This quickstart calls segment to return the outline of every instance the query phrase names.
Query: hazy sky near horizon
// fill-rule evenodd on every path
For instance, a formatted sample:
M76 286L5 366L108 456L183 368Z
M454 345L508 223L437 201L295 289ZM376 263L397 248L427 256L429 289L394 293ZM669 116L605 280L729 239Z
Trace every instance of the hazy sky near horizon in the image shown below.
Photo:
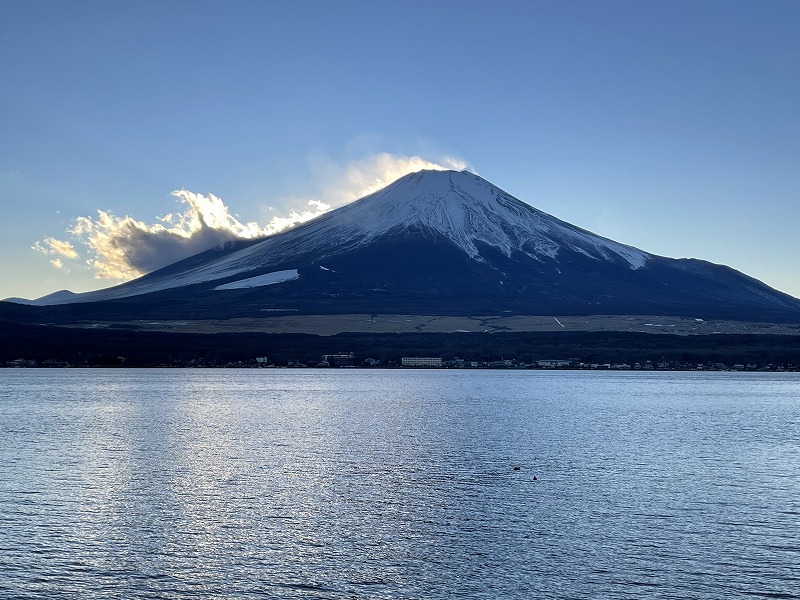
M100 288L232 237L259 235L349 200L412 169L433 165L471 169L520 199L573 224L658 255L699 258L731 266L800 298L800 1L686 1L456 2L295 1L1 1L0 9L0 205L2 209L0 296L37 297L63 288L80 291Z

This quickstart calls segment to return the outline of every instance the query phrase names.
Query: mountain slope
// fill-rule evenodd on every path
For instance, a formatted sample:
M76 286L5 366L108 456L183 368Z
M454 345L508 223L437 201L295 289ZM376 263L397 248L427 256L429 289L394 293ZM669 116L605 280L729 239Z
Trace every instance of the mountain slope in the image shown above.
M256 242L239 243L211 250L117 287L64 299L63 314L126 313L151 317L263 316L272 310L291 310L301 313L388 312L425 312L437 314L491 314L505 311L521 314L656 314L761 320L800 320L800 301L727 267L701 261L660 257L613 241L564 222L523 203L475 174L451 171L422 171L404 177L382 190L290 230Z

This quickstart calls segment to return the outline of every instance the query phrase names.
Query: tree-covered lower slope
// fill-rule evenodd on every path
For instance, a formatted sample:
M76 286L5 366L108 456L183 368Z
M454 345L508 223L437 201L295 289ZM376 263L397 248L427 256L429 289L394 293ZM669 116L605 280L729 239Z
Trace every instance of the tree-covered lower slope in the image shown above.
M492 333L339 334L334 336L319 336L304 334L262 334L258 333L198 334L133 331L125 329L79 329L25 324L0 320L0 365L18 359L75 365L142 366L183 366L189 364L219 365L239 362L251 363L258 357L268 357L271 363L284 364L293 361L318 363L324 353L353 352L359 365L365 358L399 362L402 356L434 356L450 360L458 357L469 360L514 359L524 363L538 360L574 358L587 363L624 363L670 361L693 363L718 362L729 364L800 364L800 336L738 335L678 336L674 335L618 332Z

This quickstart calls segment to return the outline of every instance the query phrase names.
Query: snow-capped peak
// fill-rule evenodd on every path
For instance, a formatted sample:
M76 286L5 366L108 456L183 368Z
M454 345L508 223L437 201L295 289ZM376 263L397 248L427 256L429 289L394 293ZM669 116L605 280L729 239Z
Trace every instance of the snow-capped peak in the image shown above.
M294 242L304 239L304 252L318 245L358 246L381 236L412 229L444 236L474 259L481 260L477 243L483 243L496 248L508 255L517 250L539 260L546 258L557 259L560 248L567 248L595 259L622 259L635 269L643 266L649 255L641 250L606 239L559 220L520 201L484 179L470 172L425 170L408 175L379 191L297 228L293 233Z

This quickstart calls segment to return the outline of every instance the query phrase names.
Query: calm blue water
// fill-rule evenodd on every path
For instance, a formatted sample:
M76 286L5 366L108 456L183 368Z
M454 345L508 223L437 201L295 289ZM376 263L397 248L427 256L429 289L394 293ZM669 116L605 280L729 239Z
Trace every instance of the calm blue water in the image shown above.
M800 598L800 374L299 370L7 370L0 370L0 597L17 598L665 598Z

